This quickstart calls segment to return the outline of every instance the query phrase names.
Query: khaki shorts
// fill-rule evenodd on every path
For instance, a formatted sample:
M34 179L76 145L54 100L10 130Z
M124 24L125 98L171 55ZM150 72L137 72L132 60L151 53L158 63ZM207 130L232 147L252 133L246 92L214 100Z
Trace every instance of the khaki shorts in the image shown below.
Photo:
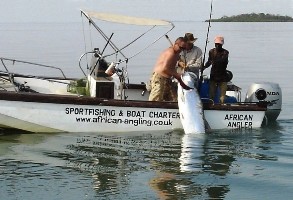
M169 78L164 77L159 74L155 72L154 72L151 79L151 90L149 98L149 101L177 101L177 91L176 84L172 82L173 81Z

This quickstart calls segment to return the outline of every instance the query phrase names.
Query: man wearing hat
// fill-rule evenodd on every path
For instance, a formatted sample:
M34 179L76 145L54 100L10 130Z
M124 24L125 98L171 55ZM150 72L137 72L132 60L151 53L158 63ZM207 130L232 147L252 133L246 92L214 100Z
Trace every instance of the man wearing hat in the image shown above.
M215 48L211 49L209 52L209 57L206 63L205 64L203 69L208 68L211 64L212 66L210 73L210 83L209 94L209 98L213 100L216 94L217 88L218 86L220 89L220 103L224 103L226 91L227 91L227 75L226 68L227 70L228 61L229 51L228 51L222 47L224 43L224 37L220 36L216 36L214 41L215 45Z
M202 63L202 50L198 47L194 45L194 42L197 40L192 33L186 33L184 37L187 41L186 49L181 52L180 55L180 59L178 63L178 66L182 68L185 71L189 71L195 73L199 81L199 73Z

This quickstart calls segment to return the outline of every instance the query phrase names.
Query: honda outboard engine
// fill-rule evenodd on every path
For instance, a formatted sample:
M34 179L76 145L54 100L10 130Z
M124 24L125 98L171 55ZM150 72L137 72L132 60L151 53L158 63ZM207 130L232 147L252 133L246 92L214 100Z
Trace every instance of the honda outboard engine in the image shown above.
M282 94L281 89L277 83L267 82L258 82L260 83L255 83L251 84L248 90L245 98L245 102L258 102L263 101L268 103L267 111L266 111L265 115L268 121L275 121L279 115L281 111L282 103Z

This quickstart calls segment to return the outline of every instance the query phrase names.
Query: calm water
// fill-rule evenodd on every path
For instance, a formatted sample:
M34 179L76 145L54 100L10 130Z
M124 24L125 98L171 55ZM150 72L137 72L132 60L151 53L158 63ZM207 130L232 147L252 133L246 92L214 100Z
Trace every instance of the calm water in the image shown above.
M233 82L243 88L242 95L246 94L246 88L254 81L268 81L280 83L283 94L283 110L277 122L268 127L240 132L228 131L216 131L203 135L184 135L181 131L165 132L153 132L113 134L78 133L43 134L29 134L19 131L1 131L0 140L0 187L1 199L291 199L293 194L293 90L292 86L293 42L292 35L293 23L217 23L212 25L210 34L211 40L215 35L222 34L226 39L225 46L230 52L229 68L234 74ZM78 77L82 74L78 70L78 59L84 50L83 36L80 23L73 24L0 24L0 56L40 62L45 64L61 66L68 76ZM146 51L146 55L140 55L129 62L128 70L131 82L139 82L147 80L158 53L170 43L164 39ZM168 36L173 39L187 31L193 32L198 38L197 45L204 49L207 24L198 22L175 22L176 27ZM126 29L121 34L129 34ZM208 46L208 50L213 46L212 42ZM26 72L30 69L19 69Z

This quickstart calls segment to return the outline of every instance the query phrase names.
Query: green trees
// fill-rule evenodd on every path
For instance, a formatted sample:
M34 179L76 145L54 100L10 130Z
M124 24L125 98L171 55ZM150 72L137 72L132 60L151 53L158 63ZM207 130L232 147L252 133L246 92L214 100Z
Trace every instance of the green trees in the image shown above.
M228 17L229 16L224 16L218 19L211 19L212 22L293 22L293 18L289 16L284 16L268 14L261 13L255 14L257 13L252 13L250 14L245 14L235 15ZM207 19L206 22L208 21Z

